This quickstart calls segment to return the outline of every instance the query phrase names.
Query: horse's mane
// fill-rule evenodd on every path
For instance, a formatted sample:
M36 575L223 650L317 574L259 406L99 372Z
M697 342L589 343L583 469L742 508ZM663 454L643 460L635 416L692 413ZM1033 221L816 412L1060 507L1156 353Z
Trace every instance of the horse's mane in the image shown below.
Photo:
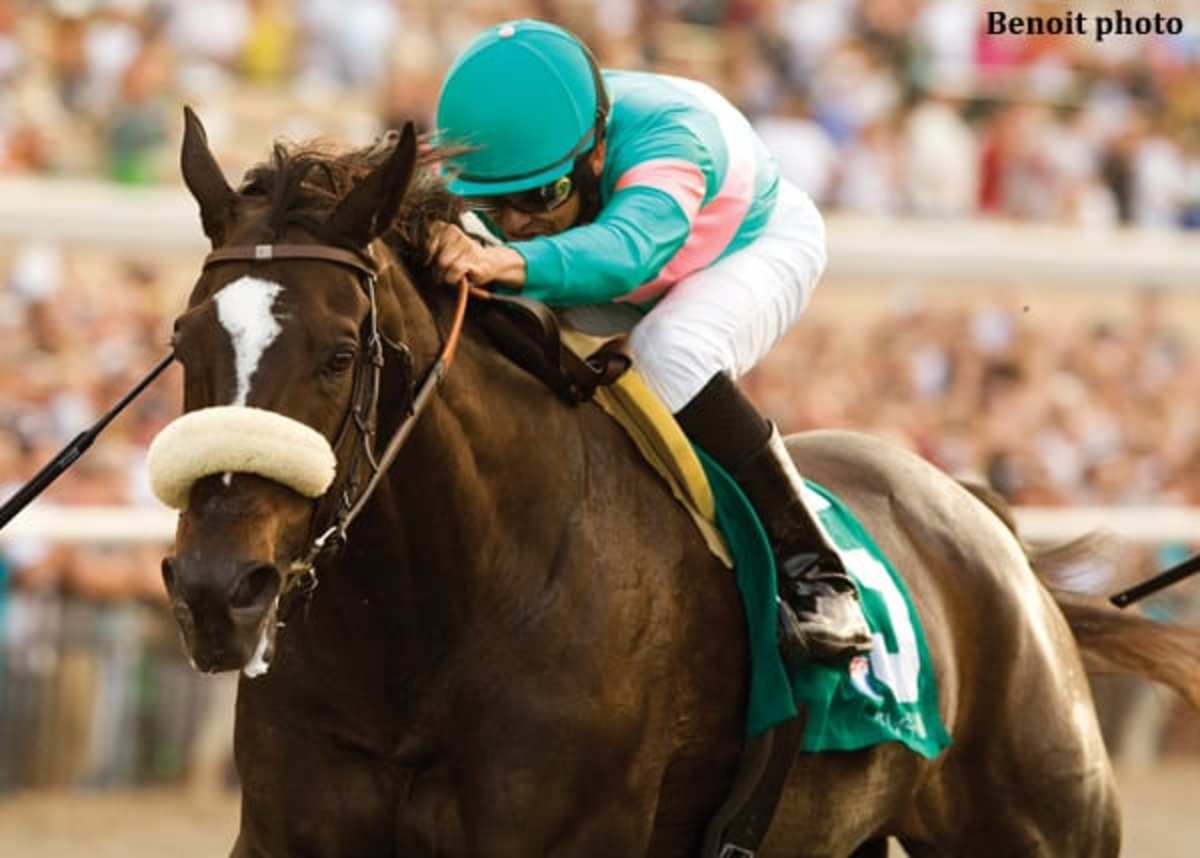
M297 225L311 232L316 238L331 244L346 246L346 239L326 227L326 219L336 205L358 181L383 162L399 140L398 132L390 131L374 144L360 148L347 148L324 141L275 142L270 160L253 166L246 173L239 191L241 195L264 197L269 204L262 241L276 241L285 226ZM412 179L385 241L410 269L421 266L430 224L436 221L457 222L463 210L463 201L449 192L436 165L455 151L422 143Z

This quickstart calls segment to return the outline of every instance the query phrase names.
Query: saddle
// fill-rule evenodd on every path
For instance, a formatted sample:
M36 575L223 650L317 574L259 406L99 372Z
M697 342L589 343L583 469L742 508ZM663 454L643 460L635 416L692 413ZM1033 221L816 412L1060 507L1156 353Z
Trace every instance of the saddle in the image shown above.
M624 336L636 321L632 320L591 353L583 355L564 347L558 316L546 304L522 297L493 294L490 300L471 304L474 314L498 350L519 366L540 380L567 403L574 405L591 399L598 387L614 383L632 364ZM481 244L493 246L501 243L478 215L469 210L461 215L460 224L464 231Z
M479 323L489 335L497 349L520 367L536 377L566 402L573 405L592 399L597 388L611 384L629 369L632 363L625 336L616 336L607 340L589 355L581 356L564 345L558 317L547 305L523 297L494 295L491 299L476 306Z

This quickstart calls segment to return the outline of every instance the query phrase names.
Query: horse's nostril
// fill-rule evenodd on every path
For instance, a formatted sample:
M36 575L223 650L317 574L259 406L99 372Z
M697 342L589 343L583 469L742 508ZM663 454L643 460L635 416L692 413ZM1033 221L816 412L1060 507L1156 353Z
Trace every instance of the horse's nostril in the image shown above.
M230 605L234 608L247 608L256 604L278 578L275 567L269 564L263 564L253 568L242 576L230 598Z
M164 557L161 564L161 572L164 585L168 593L173 593L173 589L175 582L175 575L174 558L170 557Z

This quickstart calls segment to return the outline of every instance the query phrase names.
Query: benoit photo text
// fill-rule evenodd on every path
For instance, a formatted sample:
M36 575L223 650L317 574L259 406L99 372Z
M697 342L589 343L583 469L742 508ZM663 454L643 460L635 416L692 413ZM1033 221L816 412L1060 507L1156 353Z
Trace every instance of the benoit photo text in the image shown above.
M1132 15L1116 8L1111 14L1099 14L1090 16L1081 12L1065 11L1060 15L1013 15L1003 11L992 10L987 13L987 32L991 35L1070 35L1091 36L1098 42L1103 42L1107 37L1149 35L1177 35L1183 32L1183 21L1181 17L1167 15L1157 12L1152 15Z

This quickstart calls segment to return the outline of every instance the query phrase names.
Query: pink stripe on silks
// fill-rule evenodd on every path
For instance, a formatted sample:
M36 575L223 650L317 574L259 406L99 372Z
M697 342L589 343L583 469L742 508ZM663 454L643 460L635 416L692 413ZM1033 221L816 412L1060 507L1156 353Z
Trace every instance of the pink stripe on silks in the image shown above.
M664 267L656 278L620 299L636 303L644 302L659 295L684 277L711 264L728 245L741 225L752 203L754 188L754 160L752 152L741 158L731 151L727 174L718 194L700 210L692 224L692 230L686 242Z
M651 187L665 192L675 200L691 224L700 210L706 189L706 184L703 173L698 165L682 159L661 158L648 160L634 166L621 175L615 186L614 191L636 186Z
M709 265L719 257L736 234L753 202L757 161L753 132L748 124L732 106L709 88L691 81L675 80L676 84L692 92L716 116L727 150L727 171L719 191L699 212L692 223L692 230L684 244L654 279L619 300L641 303L654 298L688 275Z

